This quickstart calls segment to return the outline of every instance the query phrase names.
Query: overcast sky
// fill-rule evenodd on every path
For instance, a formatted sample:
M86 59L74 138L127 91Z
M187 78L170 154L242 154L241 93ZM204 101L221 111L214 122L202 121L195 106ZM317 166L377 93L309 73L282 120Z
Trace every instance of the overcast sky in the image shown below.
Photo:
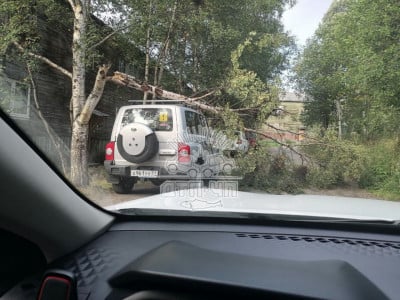
M297 37L298 42L299 46L304 46L307 39L311 37L317 28L322 18L328 9L333 0L297 0L297 4L292 8L284 13L283 17L283 21L287 30Z

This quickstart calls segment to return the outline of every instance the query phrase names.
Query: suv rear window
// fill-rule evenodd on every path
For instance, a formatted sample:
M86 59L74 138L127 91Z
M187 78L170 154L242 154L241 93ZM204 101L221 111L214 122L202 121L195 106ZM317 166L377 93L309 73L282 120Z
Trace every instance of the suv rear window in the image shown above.
M205 118L201 115L192 111L185 111L186 128L187 128L188 133L195 134L204 135L206 128L207 130L207 126Z
M173 125L172 110L165 108L133 108L131 109L127 109L124 113L122 121L122 127L128 124L133 123L141 123L146 125L154 131L173 131Z

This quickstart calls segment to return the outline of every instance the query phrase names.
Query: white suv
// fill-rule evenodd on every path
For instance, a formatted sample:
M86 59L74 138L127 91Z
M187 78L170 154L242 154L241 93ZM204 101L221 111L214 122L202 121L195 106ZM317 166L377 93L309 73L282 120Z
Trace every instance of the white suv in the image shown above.
M223 166L212 166L205 168L204 163L210 161L210 157L220 154L213 154L208 136L209 132L205 117L200 113L188 107L177 105L151 104L149 105L133 105L121 107L116 117L110 141L106 147L106 158L104 164L108 175L108 179L113 185L114 191L118 193L126 193L130 192L138 178L147 178L157 185L168 179L186 179L201 178L213 176L223 170ZM227 162L227 167L233 162Z

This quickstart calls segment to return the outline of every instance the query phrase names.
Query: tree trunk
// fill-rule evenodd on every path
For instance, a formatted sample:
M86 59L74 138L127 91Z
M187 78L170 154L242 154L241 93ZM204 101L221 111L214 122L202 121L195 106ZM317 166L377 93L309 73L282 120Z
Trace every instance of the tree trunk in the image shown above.
M174 26L176 19L176 15L178 4L178 0L175 0L171 18L168 28L168 31L165 40L155 67L154 76L154 86L161 86L161 81L163 76L164 66L165 65L171 42L171 36L173 32Z
M146 40L145 57L145 70L144 79L147 84L149 80L150 62L150 52L151 32L151 16L153 8L153 4L152 1L149 1L149 8L147 22ZM145 89L143 96L143 104L146 104L148 97L148 93Z
M75 5L73 6L74 16L74 27L72 49L73 56L72 61L72 95L71 99L72 107L72 118L71 157L71 177L70 179L75 186L84 186L88 185L88 168L87 146L88 130L88 125L80 123L78 119L86 100L85 93L85 88L86 70L85 66L86 44L87 6L83 1L75 1Z
M208 111L214 114L220 114L224 111L222 107L208 105L199 101L212 95L217 91L212 91L204 95L195 98L191 98L181 94L179 94L162 89L138 80L133 76L119 72L114 72L113 76L106 79L116 84L124 86L135 89L142 92L146 91L154 96L160 97L162 99L167 99L181 101L185 102L188 104L203 110Z
M150 24L147 30L146 38L145 63L145 70L144 79L146 83L149 81L149 77L150 61ZM146 104L148 97L148 93L145 89L143 96L143 104Z
M106 82L106 76L110 67L109 65L105 65L101 67L100 66L98 71L93 89L87 99L78 117L73 123L72 128L71 153L71 181L77 186L85 186L89 184L88 171L88 151L89 129L89 122L94 110L102 96ZM72 166L74 166L75 177L73 177Z
M89 124L81 124L77 119L73 124L72 128L71 147L71 180L74 185L80 187L87 186L89 182L88 173L88 146L89 128Z
M81 124L85 124L85 125L89 124L90 119L92 115L93 111L102 97L106 82L107 78L107 73L111 65L104 65L100 67L99 66L96 78L93 88L91 92L87 98L84 106L79 116L78 121Z
M89 184L88 171L88 151L89 123L92 113L102 96L107 79L107 72L111 66L103 66L99 68L95 83L92 91L86 100L85 88L86 72L85 60L87 51L86 36L86 31L88 16L90 5L90 0L68 0L74 15L74 21L72 47L72 73L44 56L36 54L25 50L21 44L13 42L14 46L22 53L26 53L28 56L36 58L54 69L70 78L72 82L72 94L69 106L72 132L70 153L71 157L70 174L70 180L76 186L85 186ZM49 134L51 139L58 151L61 151L60 145L56 140L52 138L47 122L41 117ZM92 46L91 49L98 46L112 36L116 31L115 31L100 42ZM66 163L61 155L60 159L65 170ZM35 99L36 104L40 113L37 99Z

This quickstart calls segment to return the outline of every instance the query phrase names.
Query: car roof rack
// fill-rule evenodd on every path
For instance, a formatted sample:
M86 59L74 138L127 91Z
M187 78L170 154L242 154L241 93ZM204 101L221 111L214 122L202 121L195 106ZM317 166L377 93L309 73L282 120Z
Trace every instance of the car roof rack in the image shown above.
M162 103L166 102L171 103L184 103L187 101L183 100L172 100L166 99L162 100L159 99L155 100L146 100L147 102L146 104L158 103ZM133 103L143 103L144 100L128 100L128 102Z
M187 102L184 100L171 100L167 99L161 100L163 99L158 99L156 100L147 100L146 99L147 103L143 105L156 104L174 105L178 105L189 108L192 108L197 106L196 104L192 104ZM142 104L143 104L143 100L128 100L129 103Z

